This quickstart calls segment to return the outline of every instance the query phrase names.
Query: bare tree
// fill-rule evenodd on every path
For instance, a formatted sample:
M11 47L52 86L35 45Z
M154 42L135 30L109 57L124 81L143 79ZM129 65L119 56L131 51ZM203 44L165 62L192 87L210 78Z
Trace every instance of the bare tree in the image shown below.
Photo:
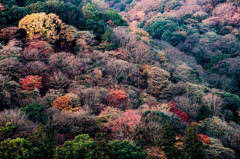
M220 115L218 114L220 113L223 103L223 99L220 97L216 95L210 94L207 95L203 97L202 98L202 103L209 107L214 116Z

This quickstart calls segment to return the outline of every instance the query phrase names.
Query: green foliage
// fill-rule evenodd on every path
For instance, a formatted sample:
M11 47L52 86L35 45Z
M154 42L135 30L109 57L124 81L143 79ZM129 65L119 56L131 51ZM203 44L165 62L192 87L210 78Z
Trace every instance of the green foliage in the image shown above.
M200 159L204 158L204 148L202 142L201 143L198 139L197 133L197 129L196 125L190 125L186 128L185 132L184 141L184 150L183 155L184 159Z
M175 46L181 42L182 41L184 41L184 37L182 36L183 35L177 32L173 32L168 30L166 31L162 34L161 39L169 43L174 46Z
M55 138L54 131L51 127L50 125L39 125L35 131L28 137L28 140L32 143L34 147L38 147L40 149L41 153L41 157L45 159L50 159L52 158L55 146Z
M96 145L95 153L95 157L93 158L98 159L109 159L108 152L109 151L108 144L104 137L106 137L106 133L100 133L102 132L98 133L95 136L95 140L94 140L97 146Z
M44 111L44 107L37 103L33 103L25 107L21 108L21 111L23 111L27 114L29 119L35 122L38 121L42 121L43 111Z
M5 126L0 127L0 141L4 140L11 137L14 133L17 128L17 126L11 122L7 122L5 125Z
M127 22L122 19L121 15L118 14L115 10L111 9L107 11L105 12L107 13L105 13L107 17L107 20L112 20L113 21L115 25L120 26L128 26Z
M157 39L161 39L162 36L165 31L169 31L172 32L177 30L178 26L178 24L170 20L158 20L160 21L156 21L149 25L146 29L147 33L148 31L152 37Z
M125 140L121 142L117 141L113 141L109 143L109 156L110 158L119 159L146 159L147 157L147 153L141 149L141 148L131 144L129 141Z
M159 143L160 148L164 151L167 157L172 159L177 158L178 158L178 157L180 153L181 152L177 149L176 145L177 141L176 138L176 134L174 130L173 129L172 125L168 122L166 122L163 127L161 131L161 139Z
M57 148L56 158L61 159L77 159L81 158L88 159L93 159L94 157L96 144L94 143L93 139L90 138L88 134L84 134L76 136L74 140L70 141L66 141L62 147L58 149Z
M11 26L17 26L20 19L24 17L24 16L28 14L28 12L25 8L16 6L15 5L9 8L7 8L2 12L0 12L0 28Z
M11 140L10 138L5 140L0 143L0 158L5 159L29 159L36 158L40 157L40 152L38 148L37 147L33 147L32 145L33 144L28 141L22 138L12 139Z
M202 120L204 120L206 118L211 118L213 115L210 110L208 106L202 106L198 111L197 117L197 121Z
M233 112L234 118L230 120L233 120L237 122L238 123L240 121L239 116L237 111L240 111L240 98L236 95L229 92L219 92L215 94L222 96L224 99L225 104L223 108L223 110L231 110Z
M116 49L116 47L115 43L112 42L112 41L114 38L114 34L112 29L107 29L105 33L101 36L101 39L103 43L106 42L108 43L106 45L105 43L105 48L108 52L109 51Z

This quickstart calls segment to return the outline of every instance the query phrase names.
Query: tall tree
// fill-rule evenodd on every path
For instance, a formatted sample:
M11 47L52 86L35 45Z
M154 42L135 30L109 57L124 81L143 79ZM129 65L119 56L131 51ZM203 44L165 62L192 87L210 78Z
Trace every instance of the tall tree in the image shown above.
M161 140L159 145L160 147L165 153L168 158L173 159L179 158L179 155L180 153L176 146L176 142L177 142L176 138L176 134L174 130L173 129L172 125L167 121L163 127L162 131L161 132Z
M183 155L184 159L200 159L204 158L204 148L202 142L201 143L198 139L197 132L197 127L194 125L189 125L186 130L185 132L184 145L184 153Z

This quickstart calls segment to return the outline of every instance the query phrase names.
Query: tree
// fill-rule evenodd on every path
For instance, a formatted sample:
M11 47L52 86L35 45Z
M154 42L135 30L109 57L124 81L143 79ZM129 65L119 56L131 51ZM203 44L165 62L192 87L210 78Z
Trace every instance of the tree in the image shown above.
M37 103L32 103L32 104L25 106L27 107L23 107L22 106L21 111L24 111L28 116L28 118L35 122L37 121L41 121L43 119L43 115L44 107Z
M74 35L72 34L75 34L77 29L76 28L67 26L67 25L60 20L58 16L52 13L51 14L47 14L43 12L41 13L34 13L30 15L25 16L19 23L19 28L25 29L30 38L33 38L35 34L39 34L44 37L43 38L48 40L52 40L56 41L57 40L70 41L72 40Z
M129 96L125 91L123 87L119 89L120 88L117 88L113 87L113 89L112 87L106 96L106 98L108 105L121 109L123 109L123 110L128 108L129 100Z
M23 89L26 90L32 90L36 88L37 89L43 88L42 87L42 77L41 77L37 75L36 76L28 75L30 76L26 76L24 80L23 78L20 82L20 85L21 83Z
M128 140L125 140L121 142L117 141L113 141L109 143L109 156L110 158L119 159L146 159L147 157L147 153L141 149L141 148L131 144Z
M184 151L183 155L185 159L200 159L204 158L204 148L202 142L201 143L198 139L197 133L197 129L196 125L188 125L188 127L186 128L184 140Z
M12 139L8 138L10 139L5 140L0 143L0 158L8 159L19 158L26 158L24 159L33 158L37 158L40 156L40 152L38 148L37 147L33 147L31 143L23 138Z
M162 129L161 134L161 140L159 145L160 147L165 153L167 157L172 159L177 158L178 158L180 152L179 151L176 146L177 141L176 139L176 135L173 129L173 128L169 122L165 122L165 123Z
M137 132L138 127L140 127L141 123L141 116L139 111L135 110L127 110L117 119L113 121L109 121L107 128L109 128L112 132L113 137L117 137L121 139L124 138L134 139L135 136Z
M81 158L92 159L94 158L94 154L96 146L96 145L93 140L93 139L90 138L88 134L84 134L76 136L74 140L70 141L66 141L63 146L56 150L56 158L61 159L71 158L72 159L77 159Z
M69 102L71 98L70 96L62 96L58 98L52 103L52 106L65 111L68 111L72 109L72 104L71 106Z
M37 128L35 130L28 138L28 140L32 143L33 147L38 147L42 153L41 154L41 158L48 159L52 159L53 153L54 153L55 145L55 132L49 124L45 125L39 124Z
M17 128L17 126L11 122L7 122L5 125L5 126L0 127L0 141L4 140L11 137L13 135Z

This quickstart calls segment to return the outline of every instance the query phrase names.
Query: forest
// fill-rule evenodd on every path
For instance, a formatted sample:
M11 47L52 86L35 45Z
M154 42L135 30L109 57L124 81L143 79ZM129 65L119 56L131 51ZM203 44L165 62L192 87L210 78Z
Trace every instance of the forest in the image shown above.
M0 0L0 159L6 159L240 159L240 0Z

